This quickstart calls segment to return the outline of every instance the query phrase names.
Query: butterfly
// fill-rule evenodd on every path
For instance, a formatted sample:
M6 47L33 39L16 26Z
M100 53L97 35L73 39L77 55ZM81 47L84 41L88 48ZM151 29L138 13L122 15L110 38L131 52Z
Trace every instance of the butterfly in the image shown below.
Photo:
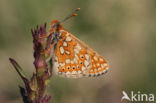
M51 45L52 51L53 65L54 65L53 69L55 72L57 74L61 76L71 78L90 77L94 77L99 76L106 73L108 70L108 64L106 60L90 47L86 44L76 37L71 33L65 29L63 27L59 21L57 20L55 20L51 22L51 27L48 34L52 36ZM66 18L64 21L68 19L73 16L74 16L78 15L76 13L72 13L72 15ZM79 8L75 10L76 11L80 10L79 9Z

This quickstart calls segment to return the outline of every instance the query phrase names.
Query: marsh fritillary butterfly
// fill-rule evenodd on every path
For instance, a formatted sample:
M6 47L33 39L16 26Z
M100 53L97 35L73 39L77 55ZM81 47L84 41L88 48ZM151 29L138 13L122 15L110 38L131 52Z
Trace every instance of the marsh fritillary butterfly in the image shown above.
M56 74L60 75L64 77L77 78L83 77L87 77L91 76L92 77L99 76L107 72L108 68L108 65L106 60L95 51L88 46L87 45L72 34L62 27L61 22L57 21L59 20L55 20L51 22L51 27L48 34L52 36L52 44L54 44L53 49L53 63L54 67L53 69L55 70ZM78 14L74 13L71 16L67 17L64 21L69 18ZM79 8L75 10L75 11L79 10Z

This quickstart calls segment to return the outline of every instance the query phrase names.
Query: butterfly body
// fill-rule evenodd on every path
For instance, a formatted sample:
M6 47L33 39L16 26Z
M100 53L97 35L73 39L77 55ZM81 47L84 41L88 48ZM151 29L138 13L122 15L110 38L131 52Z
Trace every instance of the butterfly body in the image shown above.
M51 24L51 28L49 31L52 35L52 43L54 44L53 57L54 71L55 69L56 74L60 75L64 77L76 78L92 76L98 76L103 74L107 72L108 68L108 65L106 60L96 52L87 45L72 34L63 28L61 24L60 25L58 20L54 20Z

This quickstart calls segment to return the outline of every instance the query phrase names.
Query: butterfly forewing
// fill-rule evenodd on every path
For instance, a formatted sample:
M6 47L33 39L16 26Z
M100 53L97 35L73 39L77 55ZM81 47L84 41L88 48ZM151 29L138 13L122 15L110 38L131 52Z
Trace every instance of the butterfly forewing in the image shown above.
M93 50L88 46L73 35L69 32L63 29L62 28L59 32L61 33L59 34L61 37L58 41L55 48L54 62L55 68L57 74L66 77L70 77L77 78L87 76L98 76L107 72L108 66L108 65L105 59L96 52Z

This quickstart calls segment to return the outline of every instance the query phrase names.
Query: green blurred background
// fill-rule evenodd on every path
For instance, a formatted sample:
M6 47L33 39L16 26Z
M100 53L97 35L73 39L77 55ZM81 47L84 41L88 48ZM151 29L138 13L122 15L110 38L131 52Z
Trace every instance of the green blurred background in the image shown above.
M8 60L9 57L16 59L23 68L29 78L30 78L34 70L33 61L33 51L32 38L30 29L35 27L38 23L40 25L47 22L49 27L50 21L55 19L62 20L76 8L80 7L81 9L78 16L69 20L64 23L64 27L88 44L109 61L110 69L107 74L100 77L93 78L70 79L53 76L53 77L48 89L49 94L52 94L52 103L121 103L122 91L125 90L128 94L132 91L144 93L152 93L156 95L156 31L156 0L0 0L0 103L21 103L22 101L21 97L20 97L18 85L23 85L22 81ZM123 103L127 103L127 101L123 101Z

